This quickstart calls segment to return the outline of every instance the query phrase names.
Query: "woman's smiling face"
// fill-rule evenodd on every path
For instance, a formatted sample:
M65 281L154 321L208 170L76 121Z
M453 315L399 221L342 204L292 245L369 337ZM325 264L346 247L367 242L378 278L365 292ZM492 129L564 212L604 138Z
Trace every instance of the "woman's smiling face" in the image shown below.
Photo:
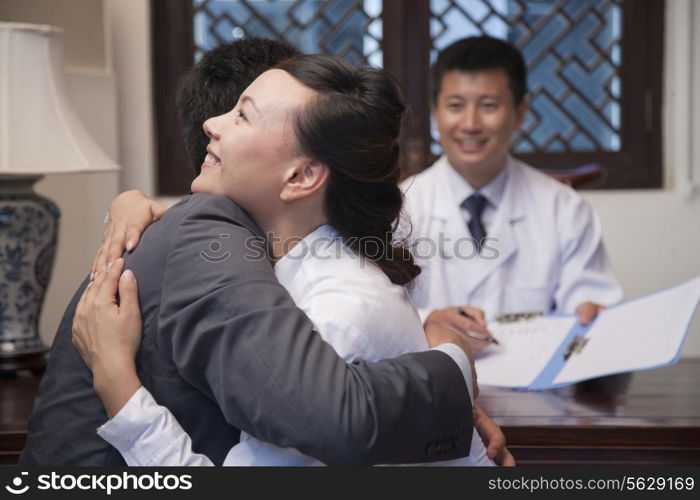
M200 175L192 182L191 191L223 195L233 200L255 217L263 214L277 202L284 182L284 173L297 162L304 161L297 148L293 125L294 113L317 93L303 85L285 71L273 69L262 74L244 91L234 109L223 115L208 119L203 126L210 140Z

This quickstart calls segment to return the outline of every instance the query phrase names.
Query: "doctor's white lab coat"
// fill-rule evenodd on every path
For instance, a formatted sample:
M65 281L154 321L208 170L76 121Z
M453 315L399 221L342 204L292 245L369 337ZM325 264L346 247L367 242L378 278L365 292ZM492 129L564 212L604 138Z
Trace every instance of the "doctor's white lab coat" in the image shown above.
M480 255L475 252L460 204L463 200L455 200L449 185L451 167L444 155L432 166L421 173L404 181L402 185L406 198L406 211L412 228L410 238L417 261L423 268L410 293L424 320L431 310L460 305L470 305L484 309L489 320L501 314L520 312L550 312L573 313L579 303L590 301L609 306L622 300L622 291L614 275L602 242L601 223L587 202L571 188L512 158L508 159L507 176L502 196L487 232L487 239Z

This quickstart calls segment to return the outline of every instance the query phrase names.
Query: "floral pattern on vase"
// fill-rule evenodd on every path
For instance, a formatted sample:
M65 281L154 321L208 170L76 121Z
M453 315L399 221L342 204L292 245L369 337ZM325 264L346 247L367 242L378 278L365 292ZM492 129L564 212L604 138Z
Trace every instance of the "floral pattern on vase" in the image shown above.
M18 193L0 193L0 354L10 354L36 351L44 349L38 330L39 319L54 259L57 240L58 224L60 213L58 208L53 202L30 191Z

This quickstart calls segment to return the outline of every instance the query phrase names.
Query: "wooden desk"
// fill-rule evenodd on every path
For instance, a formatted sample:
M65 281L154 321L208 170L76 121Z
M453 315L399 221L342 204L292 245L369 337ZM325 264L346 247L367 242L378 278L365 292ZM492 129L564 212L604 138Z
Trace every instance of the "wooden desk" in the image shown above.
M525 392L482 387L478 403L503 428L510 449L519 465L614 465L700 465L700 359L681 361L673 366L647 371L601 378L562 389L536 392Z
M666 368L594 380L572 387L549 391L527 392L483 388L478 403L503 427L509 446L519 465L552 465L573 464L700 465L700 360L685 360ZM25 441L27 421L39 383L38 377L26 376L15 378L0 378L0 464L15 464Z

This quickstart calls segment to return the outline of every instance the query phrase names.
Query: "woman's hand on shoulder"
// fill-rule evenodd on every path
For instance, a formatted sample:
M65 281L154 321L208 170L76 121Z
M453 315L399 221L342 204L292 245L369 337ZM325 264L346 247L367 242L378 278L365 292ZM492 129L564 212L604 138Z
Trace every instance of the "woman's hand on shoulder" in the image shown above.
M98 273L93 281L88 284L77 306L73 321L73 343L86 364L93 371L93 385L111 418L125 404L141 385L135 370L135 356L140 344L142 323L139 305L137 284L132 271L128 270L122 273L124 266L124 260L119 258L104 272ZM119 305L117 301L117 290L119 294Z
M91 270L91 279L99 272L104 272L107 265L122 256L123 252L133 250L137 245L144 230L151 224L161 218L168 208L148 198L142 191L132 190L120 194L111 202L106 222L102 243L93 262Z

